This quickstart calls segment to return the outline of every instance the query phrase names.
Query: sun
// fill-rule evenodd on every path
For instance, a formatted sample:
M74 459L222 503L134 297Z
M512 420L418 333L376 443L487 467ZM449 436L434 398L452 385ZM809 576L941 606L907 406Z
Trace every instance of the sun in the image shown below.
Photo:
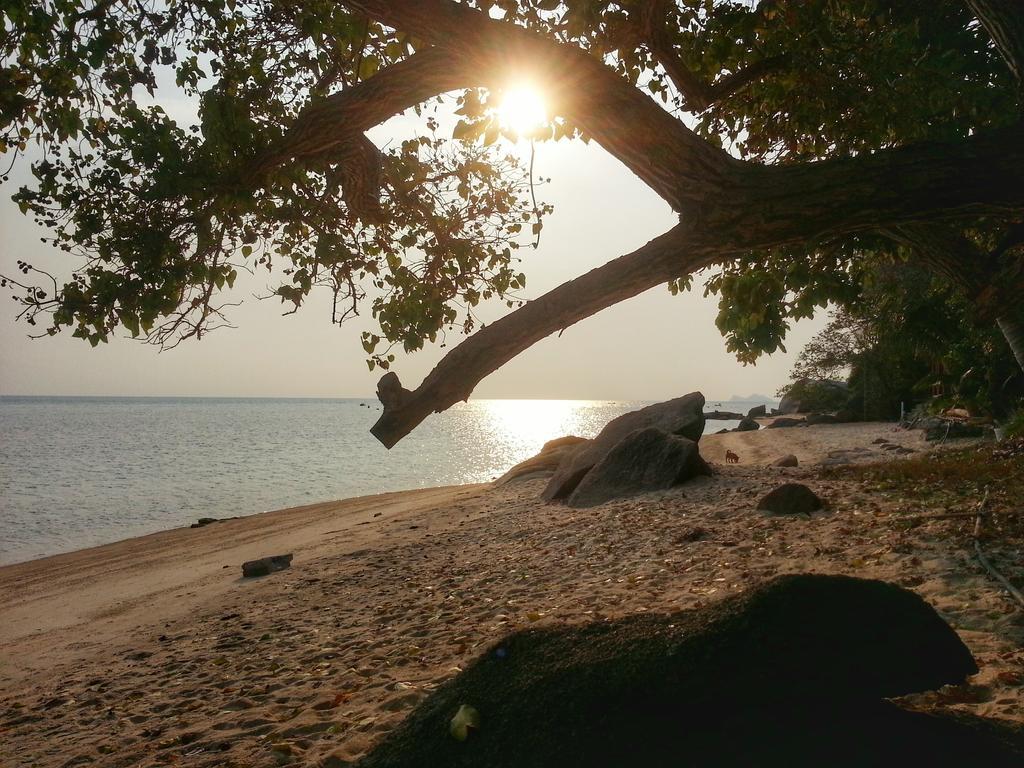
M519 137L528 137L542 125L548 121L547 109L541 92L536 88L527 84L518 84L505 90L503 94L497 111L498 117L503 128L514 133Z

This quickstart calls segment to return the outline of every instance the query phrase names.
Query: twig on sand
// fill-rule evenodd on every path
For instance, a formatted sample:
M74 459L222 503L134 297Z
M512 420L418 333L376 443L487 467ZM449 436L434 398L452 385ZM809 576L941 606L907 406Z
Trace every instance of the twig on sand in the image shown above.
M983 520L986 514L985 508L989 494L989 490L987 486L984 495L977 510L973 535L974 547L980 563L995 579L999 581L1020 606L1024 608L1024 595L1004 576L989 562L982 550L980 543L980 538Z

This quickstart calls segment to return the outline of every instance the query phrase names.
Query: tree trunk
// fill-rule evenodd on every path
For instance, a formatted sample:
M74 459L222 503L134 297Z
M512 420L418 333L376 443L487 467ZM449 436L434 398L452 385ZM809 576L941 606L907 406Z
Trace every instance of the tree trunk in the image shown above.
M1019 310L1016 314L1007 314L998 318L996 322L1010 347L1020 367L1024 371L1024 320Z
M1024 4L1019 0L967 0L967 3L989 34L1017 81L1024 86Z

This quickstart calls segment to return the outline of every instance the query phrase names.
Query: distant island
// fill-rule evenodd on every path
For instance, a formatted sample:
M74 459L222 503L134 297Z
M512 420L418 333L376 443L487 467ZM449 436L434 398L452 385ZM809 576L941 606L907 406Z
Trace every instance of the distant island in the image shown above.
M778 398L769 396L762 394L752 394L748 396L743 396L733 395L728 400L724 400L721 402L738 402L759 401L776 402Z

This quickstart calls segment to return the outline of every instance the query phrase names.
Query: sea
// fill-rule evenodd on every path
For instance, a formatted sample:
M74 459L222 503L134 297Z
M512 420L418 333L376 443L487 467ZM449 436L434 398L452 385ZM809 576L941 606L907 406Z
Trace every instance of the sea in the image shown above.
M472 400L430 417L389 452L368 431L381 413L376 399L295 399L139 397L4 397L0 397L0 566L195 523L199 517L231 517L319 502L400 490L490 481L518 462L538 452L546 440L570 434L593 438L610 419L650 403L634 401L511 400ZM708 401L705 409L744 412L758 404L776 405L767 399ZM734 427L737 421L708 421L706 433Z

